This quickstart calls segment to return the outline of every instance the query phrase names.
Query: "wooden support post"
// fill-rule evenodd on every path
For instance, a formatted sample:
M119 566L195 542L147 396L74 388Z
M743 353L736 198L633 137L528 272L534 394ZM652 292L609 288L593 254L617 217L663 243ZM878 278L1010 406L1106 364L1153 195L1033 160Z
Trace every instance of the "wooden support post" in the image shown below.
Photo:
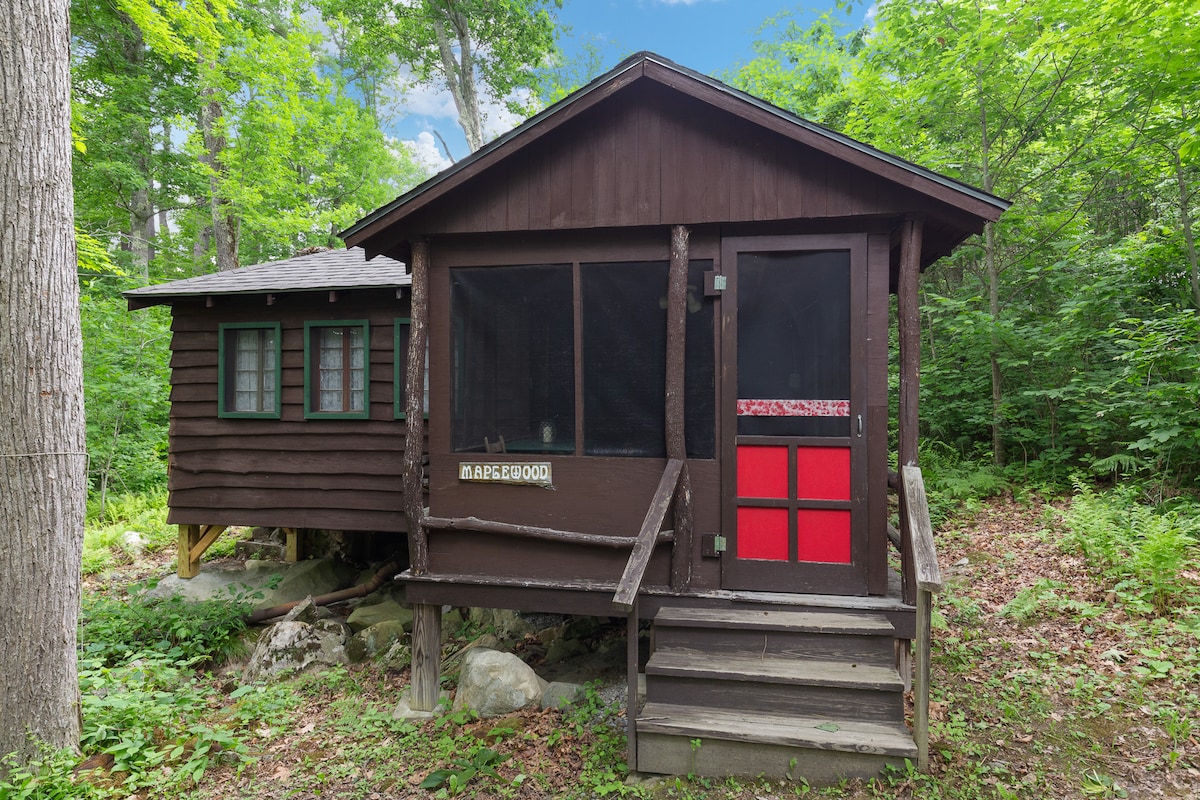
M918 217L911 217L904 220L901 233L901 247L897 294L900 371L898 434L899 467L918 465L920 342L919 282L923 229L923 220ZM904 496L901 492L902 574L902 595L905 603L914 604L916 599L916 581L912 551L912 533L907 523Z
M914 734L918 748L918 764L920 771L927 772L929 765L929 701L932 595L929 591L919 590L917 601L916 628L916 648L918 655L916 666L915 685L913 690L914 706Z
M200 572L200 559L205 551L214 543L228 527L223 525L181 525L179 535L179 545L177 574L182 578L191 578Z
M678 593L690 588L693 566L693 512L689 472L686 465L685 406L687 287L690 231L686 226L677 225L672 228L667 297L666 371L665 380L665 424L667 457L685 463L674 497L674 522L675 540L672 551L671 570L671 587Z
M191 553L196 544L201 540L200 525L179 525L177 561L177 576L182 579L190 579L199 573L199 559L192 560Z
M285 536L285 561L288 563L295 563L299 561L301 556L299 531L294 528L283 528L282 530Z
M635 597L627 619L627 705L626 709L627 723L627 763L630 773L637 770L637 731L636 727L638 688L639 611L637 601Z
M413 604L413 614L411 680L411 709L418 711L432 712L438 703L440 686L441 649L441 605Z
M411 315L406 371L406 434L402 478L403 498L408 534L411 573L415 575L425 574L429 569L426 533L421 524L423 513L423 450L424 446L423 409L425 363L428 335L428 285L429 249L427 241L421 240L413 243L411 263L412 276Z

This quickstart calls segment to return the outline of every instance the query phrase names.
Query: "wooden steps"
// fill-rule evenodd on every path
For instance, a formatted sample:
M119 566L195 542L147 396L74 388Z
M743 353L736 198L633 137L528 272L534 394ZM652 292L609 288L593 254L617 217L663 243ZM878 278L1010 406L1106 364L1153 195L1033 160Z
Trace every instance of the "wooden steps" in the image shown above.
M759 775L806 780L815 785L838 782L843 777L873 777L888 764L900 765L918 751L903 719L903 683L894 663L893 627L882 615L864 612L834 613L748 609L662 608L654 621L653 652L646 667L646 704L637 717L639 771L711 775Z

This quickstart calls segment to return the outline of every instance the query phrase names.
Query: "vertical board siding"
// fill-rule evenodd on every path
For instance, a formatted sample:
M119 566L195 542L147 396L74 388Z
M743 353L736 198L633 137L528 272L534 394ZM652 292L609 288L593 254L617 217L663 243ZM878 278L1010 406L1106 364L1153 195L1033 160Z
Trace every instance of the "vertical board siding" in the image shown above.
M286 296L268 308L261 298L219 298L214 309L199 303L177 303L172 324L169 522L176 524L229 524L390 531L404 531L400 478L404 439L403 421L394 419L394 319L408 316L408 302L395 299L395 290L347 294L330 304L325 293ZM369 319L370 419L304 419L304 321L330 319ZM281 419L219 419L217 415L217 328L221 322L281 322Z
M451 191L419 216L421 234L494 232L626 227L637 225L688 224L834 218L910 211L920 200L902 188L763 127L697 100L649 85L580 113L556 131L482 173L469 185Z

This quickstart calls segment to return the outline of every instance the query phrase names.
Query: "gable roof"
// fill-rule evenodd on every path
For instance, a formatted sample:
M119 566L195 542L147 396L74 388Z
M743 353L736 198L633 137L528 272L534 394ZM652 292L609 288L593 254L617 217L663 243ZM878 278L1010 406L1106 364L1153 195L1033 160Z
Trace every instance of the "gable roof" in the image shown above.
M570 120L634 84L647 81L663 86L770 130L803 145L947 205L973 218L980 230L984 222L996 220L1010 202L860 142L654 54L643 51L623 61L618 66L432 178L370 214L339 234L349 245L364 246L370 255L384 251L396 241L387 231L397 223L408 218L481 173L525 149Z
M368 261L363 248L354 247L345 249L326 250L275 261L124 291L130 310L168 303L178 299L224 295L232 295L399 287L411 285L411 278L402 262L381 255Z

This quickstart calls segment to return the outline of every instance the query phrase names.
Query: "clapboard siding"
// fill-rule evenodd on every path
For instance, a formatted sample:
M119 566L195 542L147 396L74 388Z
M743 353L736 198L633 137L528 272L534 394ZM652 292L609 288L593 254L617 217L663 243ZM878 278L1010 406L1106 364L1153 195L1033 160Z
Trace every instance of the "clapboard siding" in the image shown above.
M401 531L405 529L400 486L405 434L404 420L395 418L395 377L394 322L409 315L407 299L397 300L394 290L350 293L331 303L326 293L285 296L269 307L261 298L219 298L211 308L200 302L177 302L173 319L170 457L170 522L182 524L209 523L366 530ZM370 419L304 419L304 322L363 319L369 320ZM281 419L223 419L218 417L218 328L224 322L277 322L281 324Z

